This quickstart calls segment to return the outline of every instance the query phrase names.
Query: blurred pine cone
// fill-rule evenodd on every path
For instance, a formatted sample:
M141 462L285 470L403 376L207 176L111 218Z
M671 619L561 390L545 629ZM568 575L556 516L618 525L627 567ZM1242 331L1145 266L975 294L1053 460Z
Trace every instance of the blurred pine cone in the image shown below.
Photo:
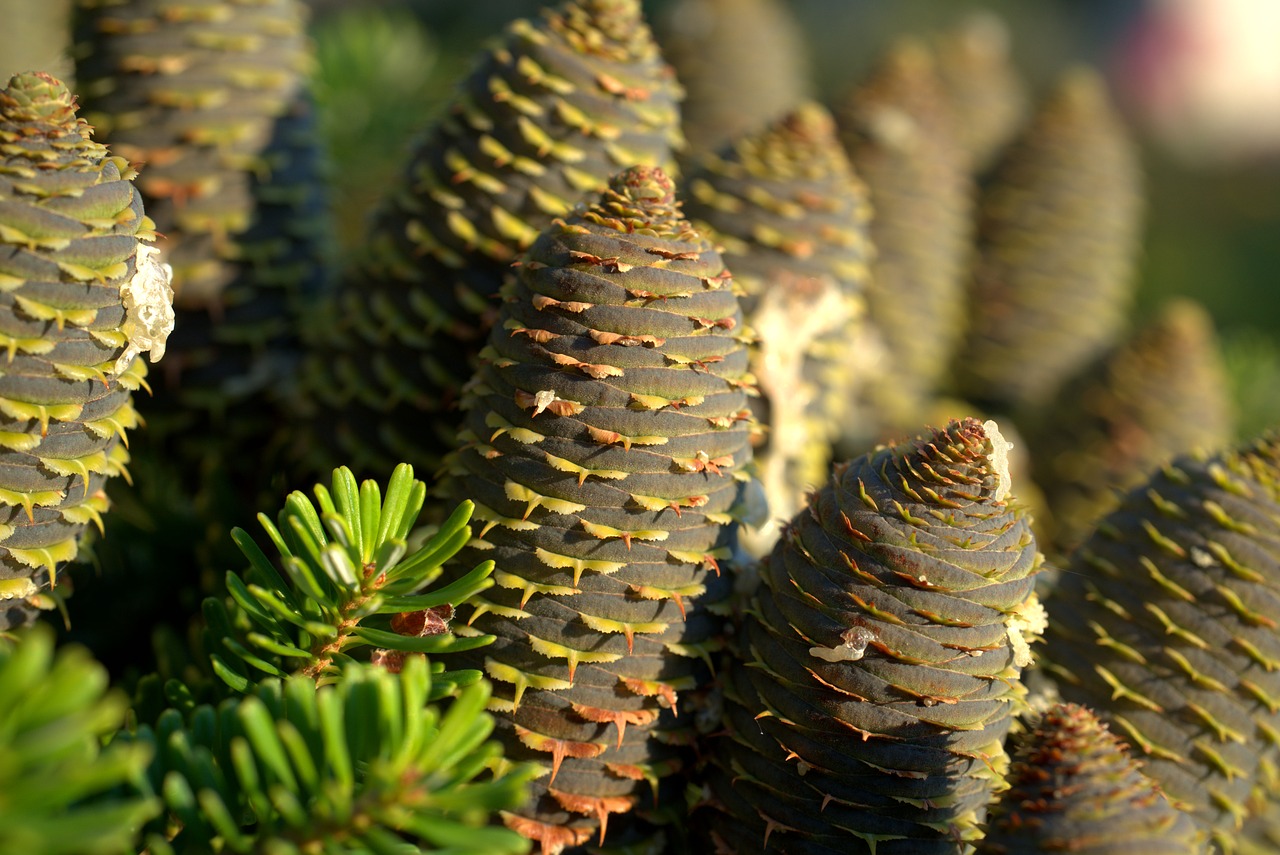
M498 637L473 660L495 683L493 707L509 760L533 760L546 768L527 809L505 821L552 852L618 827L609 816L682 796L679 785L659 784L679 772L698 717L688 694L707 681L710 654L719 648L719 622L708 609L728 592L720 565L732 548L731 526L750 455L746 384L748 362L737 299L718 253L680 215L670 179L659 169L639 166L616 176L602 197L546 230L523 260L467 399L466 444L453 462L459 492L474 500L480 529L461 565L493 558L497 585L476 598L469 626Z
M966 419L913 442L878 450L841 467L787 529L762 569L763 584L736 642L741 661L730 665L725 688L727 735L719 745L709 777L707 828L716 852L855 853L958 853L976 833L992 791L1000 787L1006 762L1002 745L1013 714L1022 704L1021 669L1031 662L1027 641L1039 630L1040 609L1032 591L1039 558L1025 513L1009 500L1006 447L994 423Z
M146 366L134 356L147 349L158 359L173 321L167 276L143 241L156 237L128 163L91 139L91 128L76 116L74 100L62 83L43 73L17 74L0 93L0 339L8 354L0 373L0 631L30 621L60 566L76 556L79 539L90 521L99 526L108 502L104 487L107 478L124 473L129 458L124 433L139 423L130 394L145 382Z

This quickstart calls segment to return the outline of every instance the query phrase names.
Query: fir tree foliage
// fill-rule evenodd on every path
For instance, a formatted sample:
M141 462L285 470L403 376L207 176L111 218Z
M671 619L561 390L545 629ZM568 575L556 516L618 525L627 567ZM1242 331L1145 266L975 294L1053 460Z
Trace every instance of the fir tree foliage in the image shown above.
M426 484L413 478L412 468L402 463L388 482L385 496L372 479L358 485L349 468L334 471L331 490L317 484L314 502L301 492L292 492L274 523L262 513L258 519L278 554L279 570L246 531L237 528L232 535L250 563L245 572L226 574L227 598L205 600L207 646L214 670L234 691L248 692L262 676L304 675L323 685L336 679L354 648L373 647L375 660L394 669L416 654L442 654L475 648L492 642L490 636L457 637L448 630L454 606L492 585L493 561L484 561L445 586L431 587L444 571L441 566L469 541L473 503L464 502L425 542L411 549L409 543L427 491ZM434 662L433 691L444 694L480 679L479 671L442 671L442 663Z
M55 655L53 633L44 625L0 639L0 852L51 855L115 855L128 850L142 824L158 814L158 801L138 794L152 753L150 746L117 741L102 745L124 722L128 703L119 691L107 691L108 673L81 647L63 647Z

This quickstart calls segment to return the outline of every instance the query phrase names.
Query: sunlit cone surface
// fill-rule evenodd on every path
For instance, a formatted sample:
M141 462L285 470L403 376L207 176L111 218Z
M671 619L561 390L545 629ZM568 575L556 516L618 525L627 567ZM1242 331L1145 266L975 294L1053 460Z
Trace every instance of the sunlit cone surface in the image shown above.
M1139 170L1129 138L1110 104L1102 78L1086 68L1067 74L1028 127L1002 158L979 204L977 255L971 280L971 326L956 370L961 392L972 400L1007 410L1050 401L1061 383L1110 347L1121 332L1130 305L1142 207Z
M1028 97L1025 84L1012 64L1009 52L1010 35L1006 24L992 13L972 14L949 31L938 36L931 45L944 95L954 117L958 139L968 155L971 170L982 171L1017 133L1027 111Z
M1044 414L1035 427L1027 430L1033 453L1035 478L1045 491L1051 508L1056 541L1063 547L1077 545L1102 515L1114 506L1117 491L1130 489L1145 480L1158 466L1174 456L1200 448L1213 451L1228 445L1232 436L1228 381L1209 316L1200 306L1187 300L1168 304L1153 321L1064 388L1051 414Z
M1228 852L1252 789L1261 783L1261 771L1274 763L1280 738L1280 450L1280 439L1272 436L1236 452L1209 458L1181 456L1127 496L1075 555L1048 605L1050 618L1045 649L1064 699L1096 708L1147 764L1145 770L1176 804L1185 806Z
M0 629L30 620L32 600L48 587L59 566L76 556L78 540L88 523L98 524L108 502L102 487L108 477L122 473L129 456L123 443L125 430L139 424L130 397L146 374L136 343L157 357L163 353L163 334L150 346L141 340L149 333L142 310L153 308L157 317L169 308L134 302L134 286L153 285L162 296L167 286L153 258L139 240L155 238L129 164L90 139L90 129L76 117L73 99L61 82L39 72L15 76L0 95L0 343L7 351L0 362L0 612Z
M883 338L884 355L875 367L878 377L870 396L886 427L895 430L918 422L919 413L945 377L952 354L963 331L965 294L962 274L969 247L972 195L966 164L932 60L922 44L903 41L888 54L868 80L845 100L836 114L843 141L857 173L869 186L873 213L871 236L877 252L868 292L869 320Z
M978 846L978 855L1039 855L1058 852L1089 855L1201 855L1205 846L1190 818L1173 807L1130 755L1129 747L1108 730L1091 710L1074 704L1058 704L1046 712L1032 732L1020 735L1009 776L1010 787L991 809L985 837Z
M717 154L703 157L688 183L690 200L684 209L697 228L717 242L738 286L747 323L758 339L752 353L752 367L761 395L752 401L767 429L756 455L772 518L787 519L802 506L804 493L826 481L831 444L842 421L860 417L854 404L860 385L857 360L863 339L864 295L872 252L867 231L871 214L864 186L854 175L835 133L834 121L821 106L809 102L761 130L742 136ZM751 547L766 553L778 531L772 525L758 533L763 541Z
M509 759L532 759L545 767L532 804L506 821L551 852L619 829L618 814L653 803L653 790L680 797L680 782L658 783L681 770L681 747L692 740L696 719L687 692L706 680L709 655L718 648L718 622L707 609L727 591L719 563L729 555L744 466L750 462L747 363L738 301L719 255L680 215L671 181L657 168L636 167L616 177L599 201L548 228L527 255L489 343L469 399L464 447L453 461L459 492L474 500L478 533L462 563L486 557L497 561L496 586L477 597L470 627L499 637L475 659L495 684L495 708Z
M804 35L784 0L678 0L667 7L655 23L658 39L687 94L682 110L684 131L693 150L712 150L741 135L758 130L810 96Z
M694 823L711 836L710 851L812 853L959 853L972 837L1006 765L1002 744L1014 712L1022 706L1021 669L1030 662L1028 642L1039 628L1040 611L1032 590L1039 561L1027 516L1010 499L1005 445L994 423L966 419L911 443L884 448L837 468L832 479L793 520L762 569L763 583L736 641L740 658L726 677L726 734L717 746L707 797L710 807Z
M333 451L341 461L365 466L380 461L434 465L455 442L458 396L498 307L496 294L513 261L554 217L564 215L585 195L602 190L611 175L636 163L668 165L682 140L679 128L679 90L641 15L639 0L575 0L545 13L541 19L516 21L456 90L450 111L417 148L400 187L382 204L367 257L347 283L307 381L324 405L320 417L334 435ZM334 428L330 408L345 411Z
M158 388L153 427L166 435L180 430L206 436L211 418L220 430L237 433L234 443L261 445L273 419L263 415L263 399L281 399L299 355L297 312L322 289L324 205L313 118L303 79L309 62L305 4L297 0L136 0L78 0L79 81L87 117L114 152L146 165L139 181L163 241L164 260L173 265L179 319L162 388Z

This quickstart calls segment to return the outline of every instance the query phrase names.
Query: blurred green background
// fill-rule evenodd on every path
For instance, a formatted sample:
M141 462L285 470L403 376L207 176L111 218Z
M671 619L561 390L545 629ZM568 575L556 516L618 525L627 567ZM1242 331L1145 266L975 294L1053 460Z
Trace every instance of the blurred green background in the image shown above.
M1146 316L1166 296L1185 295L1205 303L1218 323L1231 371L1243 437L1280 422L1280 146L1235 157L1186 159L1158 139L1139 131L1148 181L1147 235L1140 270L1138 317ZM316 93L324 112L324 132L331 150L333 202L344 248L355 249L368 208L397 176L408 140L436 114L478 47L514 17L536 15L542 0L312 0L318 63ZM788 0L811 48L809 59L815 94L831 98L855 84L892 38L905 33L925 34L948 28L975 10L991 10L1009 25L1014 62L1038 94L1067 66L1082 61L1101 67L1123 86L1125 65L1137 31L1170 0ZM70 66L53 46L66 21L68 0L0 0L0 19L6 22L0 41L0 73L41 66L66 74ZM1201 0L1202 5L1271 11L1275 0ZM672 0L646 0L646 10L657 16ZM1260 27L1276 16L1255 16ZM1273 105L1259 103L1259 116ZM1280 49L1271 58L1280 65Z

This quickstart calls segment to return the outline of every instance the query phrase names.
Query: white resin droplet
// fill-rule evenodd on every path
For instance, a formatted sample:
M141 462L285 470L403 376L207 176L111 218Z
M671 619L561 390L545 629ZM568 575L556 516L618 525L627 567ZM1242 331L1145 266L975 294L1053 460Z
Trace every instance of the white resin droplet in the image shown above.
M126 370L134 357L148 351L151 363L157 362L164 355L167 339L174 327L175 317L173 306L174 293L171 286L172 267L159 261L160 250L145 243L139 243L136 258L135 275L121 285L120 294L125 310L125 318L121 328L127 339L127 346L114 365L114 373L119 374Z
M987 420L982 427L991 445L992 449L990 456L991 465L998 479L998 485L993 497L995 501L1002 501L1011 493L1012 481L1009 471L1008 453L1014 446L1003 437L995 420Z
M843 643L833 648L816 646L809 649L810 655L829 662L856 661L862 658L873 635L870 631L860 627L854 627L842 634Z

